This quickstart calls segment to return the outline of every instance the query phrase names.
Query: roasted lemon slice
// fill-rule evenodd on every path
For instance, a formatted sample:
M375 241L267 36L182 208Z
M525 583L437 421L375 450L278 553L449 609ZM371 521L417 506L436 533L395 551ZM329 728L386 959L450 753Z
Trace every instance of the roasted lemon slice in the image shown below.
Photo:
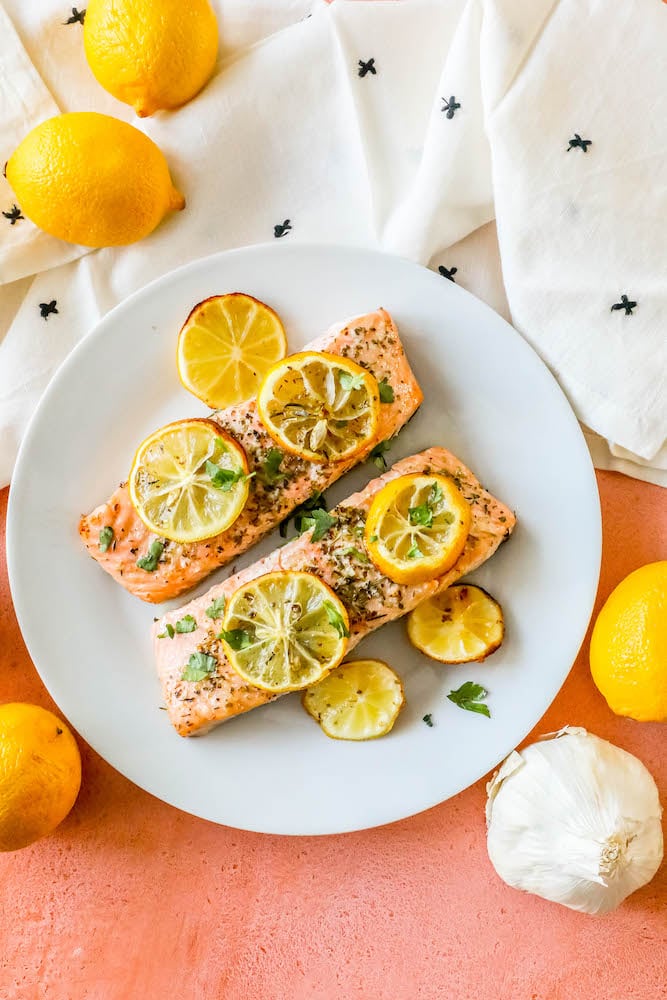
M451 664L482 660L498 649L504 639L504 624L502 608L483 588L466 584L452 586L417 606L409 615L407 621L408 636L413 645L432 659Z
M302 689L318 681L339 664L345 654L349 635L349 619L345 608L333 591L318 577L306 572L273 572L250 581L235 591L228 600L220 638L225 642L227 655L234 670L252 685L268 691L281 692Z
M161 428L142 442L135 456L128 482L130 498L139 516L149 529L162 537L183 543L190 543L214 536L228 528L240 514L247 500L249 485L248 466L245 452L237 442L208 419L191 419L173 423Z
M193 308L179 334L177 350L177 363L180 379L186 388L213 409L223 408L248 400L256 395L262 379L273 364L285 356L287 345L285 333L281 320L271 308L251 296L241 293L211 296Z
M379 660L369 659L353 661L338 666L321 681L307 689L302 696L302 703L307 712L318 722L328 737L344 740L369 740L385 735L391 730L398 715L405 703L405 696L400 678L387 664Z
M445 476L436 474L412 474L393 479L376 494L371 504L366 521L365 540L371 559L380 570L393 581L405 584L422 582L436 578L452 566L462 552L469 532L471 520L470 507L452 480Z
M263 381L258 394L258 412L263 423L272 437L286 450L308 461L332 463L350 459L358 454L376 438L380 404L378 382L368 371L346 358L310 351L293 355L273 365Z

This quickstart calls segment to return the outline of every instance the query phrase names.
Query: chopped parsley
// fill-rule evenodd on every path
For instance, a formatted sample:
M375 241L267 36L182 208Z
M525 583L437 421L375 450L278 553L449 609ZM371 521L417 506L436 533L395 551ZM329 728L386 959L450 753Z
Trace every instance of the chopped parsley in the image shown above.
M354 546L350 546L350 547L343 549L340 554L343 556L351 555L359 561L363 563L369 563L369 558L367 554Z
M288 474L279 470L284 458L283 452L276 448L271 448L267 454L258 472L258 477L265 485L272 485L289 480Z
M432 718L432 715L433 714L429 713L424 716L422 720L428 727L432 728L434 725Z
M372 534L369 539L370 543L374 543L378 541L379 536L376 534Z
M175 623L175 632L181 634L194 632L197 628L197 623L195 619L192 615L188 614Z
M173 639L175 632L174 626L169 623L165 624L165 632L158 634L158 638L164 638L169 637L167 638Z
M389 404L394 402L395 398L394 390L385 377L378 383L380 402L383 403Z
M335 518L325 510L321 508L315 508L307 514L301 516L297 530L301 534L312 529L311 541L315 542L321 540L333 526L336 522Z
M151 544L147 553L136 561L136 566L141 569L147 572L155 572L164 550L165 544L161 539L155 539Z
M391 446L390 441L382 441L375 446L369 454L368 461L372 461L376 466L379 469L383 471L387 468L387 462L384 456L386 452L390 450Z
M247 475L241 470L226 469L207 459L205 466L206 472L209 476L213 486L225 492L229 492L236 483L249 479L253 474Z
M251 644L251 638L248 632L242 629L233 629L228 631L224 630L219 634L218 638L222 640L228 644L232 650L239 651L249 647Z
M427 502L416 507L409 508L409 523L414 526L418 525L425 527L431 527L433 523L433 509Z
M326 601L322 604L326 612L329 623L333 626L340 637L349 638L350 632L342 615L331 601Z
M217 666L217 660L211 655L198 651L191 655L186 666L181 675L181 680L197 682L214 673Z
M219 597L214 599L205 612L208 617L215 619L222 617L225 607L226 600L224 594Z
M115 535L113 527L109 526L104 526L99 533L99 548L102 553L106 552L112 545L115 539Z
M327 508L325 495L319 491L315 491L309 498L295 508L292 514L283 520L279 527L280 536L284 538L287 534L287 531L290 520L293 519L295 528L298 534L302 534L308 528L303 526L303 518L316 509L322 510L326 512Z
M407 559L415 559L423 557L423 552L421 551L417 542L414 541L406 554Z
M339 375L339 380L341 387L345 390L349 391L363 388L365 380L365 375L361 372L357 374L353 374L343 371Z
M456 690L452 690L447 696L448 699L462 709L482 714L490 718L490 711L487 705L482 703L488 694L488 691L480 685L468 680Z

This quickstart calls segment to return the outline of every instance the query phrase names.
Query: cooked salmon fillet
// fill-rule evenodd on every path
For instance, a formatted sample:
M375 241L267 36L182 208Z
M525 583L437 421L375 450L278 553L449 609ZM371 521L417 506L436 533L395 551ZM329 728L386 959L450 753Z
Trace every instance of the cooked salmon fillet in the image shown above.
M213 414L212 418L241 444L247 453L250 472L254 474L246 507L233 525L221 534L197 543L183 544L166 540L156 569L152 573L137 566L137 560L144 556L156 536L142 522L131 503L126 483L122 483L108 501L80 519L79 532L89 553L108 573L131 593L148 602L157 603L177 596L190 589L214 570L226 564L256 543L316 492L322 492L358 463L367 458L374 445L395 435L416 411L423 400L422 392L412 372L392 318L383 308L337 326L306 346L303 350L324 351L349 358L372 372L378 381L387 380L394 393L393 402L381 404L377 438L360 454L348 461L334 464L313 463L285 453L280 470L289 478L272 483L262 477L263 465L270 450L276 447L259 418L255 399ZM114 541L105 552L100 550L99 532L106 527L112 528Z
M515 528L515 515L482 487L471 471L446 449L435 447L397 462L388 472L370 482L362 491L346 499L331 512L337 522L320 542L311 541L311 530L239 573L214 586L208 593L155 622L152 634L159 678L169 718L180 736L202 734L223 721L273 700L277 695L256 688L237 675L226 658L222 641L216 637L222 625L205 613L216 598L228 597L241 585L263 574L281 570L314 572L334 590L348 611L351 631L348 652L365 636L384 624L406 614L424 600L432 596L484 563ZM409 473L441 473L452 477L471 506L472 524L465 548L452 569L435 580L410 586L393 583L370 562L362 562L350 551L362 549L365 519L373 496L390 480ZM212 655L217 661L216 673L199 682L182 681L181 676L191 654L199 651ZM168 638L166 624L174 625L186 615L192 615L198 625L195 631Z

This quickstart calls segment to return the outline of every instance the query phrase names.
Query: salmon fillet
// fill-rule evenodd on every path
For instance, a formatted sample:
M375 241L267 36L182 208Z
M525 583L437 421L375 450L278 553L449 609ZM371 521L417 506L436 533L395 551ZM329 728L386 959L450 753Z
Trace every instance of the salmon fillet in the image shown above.
M349 358L371 371L379 381L386 379L394 392L393 402L381 404L378 437L360 454L349 461L333 464L311 463L285 453L280 470L289 477L277 483L266 482L262 477L262 468L269 451L276 446L259 419L255 399L213 414L212 418L241 444L247 453L250 472L255 472L246 506L234 524L221 534L194 544L182 544L166 540L156 569L152 573L137 566L137 560L144 556L156 537L142 522L131 503L127 483L122 483L108 501L80 519L79 533L89 553L111 576L131 593L147 602L158 603L184 593L216 569L226 564L256 543L316 492L322 492L358 463L366 459L375 444L394 436L417 410L423 399L421 390L412 372L392 318L383 308L337 326L306 346L303 350L324 351ZM100 550L99 532L106 527L113 528L114 543L104 552Z
M217 597L228 597L241 585L264 574L279 570L306 571L316 574L334 590L348 611L350 622L349 653L363 637L388 622L402 617L424 600L436 594L486 561L512 532L516 516L482 487L471 471L446 449L435 447L397 462L388 472L370 482L361 492L354 494L330 512L337 520L326 536L314 544L309 531L244 570L211 588L209 592L155 622L152 633L157 669L169 718L178 733L183 736L202 734L225 720L264 704L279 696L254 687L236 674L226 658L222 641L217 638L222 623L207 616L206 610ZM440 473L451 476L471 506L472 522L465 548L454 566L444 576L422 584L402 585L392 582L371 563L362 562L349 551L363 549L363 527L372 498L388 481L409 473ZM191 654L199 651L212 655L217 661L216 673L199 682L182 681L181 676ZM189 613L198 625L194 632L163 637L167 623L172 625Z

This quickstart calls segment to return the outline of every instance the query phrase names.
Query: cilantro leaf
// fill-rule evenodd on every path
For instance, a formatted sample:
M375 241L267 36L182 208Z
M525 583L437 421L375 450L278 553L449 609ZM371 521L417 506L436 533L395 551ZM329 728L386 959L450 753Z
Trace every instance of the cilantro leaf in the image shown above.
M378 469L383 470L387 469L387 462L384 456L386 452L390 450L391 446L390 441L382 441L375 446L369 454L368 461L372 461Z
M206 472L209 476L213 486L220 489L224 492L229 492L233 486L240 481L245 480L252 477L247 475L241 470L226 469L207 459L205 466Z
M330 601L324 601L323 606L326 612L328 621L336 630L340 637L349 638L350 634L349 630L343 617L334 604Z
M251 644L251 638L248 632L242 629L234 629L227 631L223 629L217 637L226 642L232 650L239 651L249 647Z
M429 498L429 502L432 506L443 500L443 493L442 488L438 482L434 481L431 487Z
M353 374L342 371L339 375L339 383L343 389L349 391L362 388L364 385L365 378L364 373Z
M225 607L226 600L224 594L219 597L214 599L205 612L208 617L215 619L222 617Z
M273 485L279 482L287 481L289 477L286 472L280 472L280 467L284 458L283 452L276 448L271 448L268 452L258 472L258 477L265 485Z
M420 549L417 543L413 541L412 545L406 554L407 559L415 559L423 557L423 553Z
M409 509L409 523L412 525L418 525L426 527L431 527L433 523L433 511L430 504L426 503Z
M164 550L165 544L161 539L155 539L151 544L147 553L143 556L137 559L136 566L148 572L155 572Z
M325 510L321 508L315 508L309 513L301 516L298 530L300 534L312 529L311 541L316 542L322 539L336 522L336 519Z
M280 537L286 537L290 520L293 519L295 528L298 534L302 534L306 530L303 526L302 522L304 515L316 509L327 510L327 505L325 495L316 489L310 497L301 504L297 506L291 514L282 521L279 527Z
M174 626L169 623L165 624L165 632L158 634L158 638L163 638L167 637L173 639L175 632Z
M490 711L487 705L482 703L488 694L488 691L480 685L468 680L456 690L452 690L447 696L448 699L462 709L482 714L490 718Z
M424 716L422 720L428 727L432 728L434 725L432 718L432 715L433 714L429 713Z
M363 563L369 563L369 558L366 553L357 548L353 546L344 549L339 553L343 556L351 555L359 561Z
M115 539L115 533L113 527L109 526L104 526L99 533L99 548L102 553L106 552L112 545Z
M197 628L197 623L195 619L192 615L188 614L175 623L175 632L181 634L194 632Z
M181 680L192 681L199 681L215 672L217 665L217 660L212 655L197 651L191 655L186 666L181 675Z
M395 398L394 390L385 377L378 383L380 402L388 404L393 403Z

